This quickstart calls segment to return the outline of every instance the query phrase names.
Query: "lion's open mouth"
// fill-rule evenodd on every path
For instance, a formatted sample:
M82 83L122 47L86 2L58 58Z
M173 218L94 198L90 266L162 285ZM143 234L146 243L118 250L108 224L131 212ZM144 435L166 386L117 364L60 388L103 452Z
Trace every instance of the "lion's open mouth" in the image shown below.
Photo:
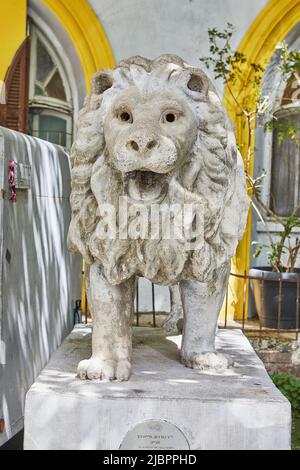
M168 186L167 179L167 175L163 174L156 173L151 171L136 170L125 174L125 190L130 198L138 202L154 203L158 203L162 201L166 194Z

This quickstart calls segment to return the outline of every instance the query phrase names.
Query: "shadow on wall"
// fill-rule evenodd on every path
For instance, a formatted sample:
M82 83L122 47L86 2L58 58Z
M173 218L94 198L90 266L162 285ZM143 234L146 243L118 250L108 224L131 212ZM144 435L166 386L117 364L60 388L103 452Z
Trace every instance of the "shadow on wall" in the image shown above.
M0 221L2 245L0 261L2 265L0 320L0 338L5 346L5 362L0 367L0 417L5 419L5 431L0 437L0 445L22 428L25 395L28 389L47 362L51 354L61 343L73 326L73 309L76 299L80 298L81 282L81 261L79 257L71 256L67 249L66 240L70 217L69 195L70 191L70 166L68 156L62 149L46 142L6 129L0 128L0 170L1 186L7 191L0 203ZM31 166L31 176L30 189L17 189L17 203L11 203L7 176L10 159Z

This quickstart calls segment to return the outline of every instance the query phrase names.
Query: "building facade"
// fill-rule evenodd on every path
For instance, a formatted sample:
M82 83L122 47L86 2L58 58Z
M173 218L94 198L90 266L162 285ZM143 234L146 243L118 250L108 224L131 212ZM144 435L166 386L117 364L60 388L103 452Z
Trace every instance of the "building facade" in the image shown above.
M90 80L93 73L100 68L111 68L120 60L131 55L142 55L152 58L165 53L177 54L194 66L200 66L200 57L209 55L208 28L215 27L222 31L229 22L237 29L232 39L233 48L246 54L250 61L263 63L267 67L263 83L264 88L273 90L274 108L278 104L276 100L286 92L286 83L280 83L274 91L274 64L276 60L276 46L285 39L293 47L299 48L300 0L210 0L93 0L13 0L9 2L2 1L2 14L0 20L1 53L0 74L0 124L70 148L74 134L77 114L90 87ZM257 127L255 156L251 161L251 171L257 172L264 168L269 168L269 175L264 183L263 194L266 202L273 205L270 196L273 191L280 200L282 214L287 209L291 197L296 204L299 200L298 177L300 165L297 159L284 177L288 195L283 199L277 189L278 183L272 176L272 165L282 175L286 165L277 158L281 151L273 135L265 135ZM239 246L233 265L234 272L242 273L248 270L251 260L251 238L264 240L265 235L258 219L253 217L251 234L251 213L246 233ZM247 138L246 132L240 122L238 109L220 82L216 82L219 92L235 125L239 142L243 143ZM243 291L243 285L237 280L231 284L230 308L237 319L241 315ZM140 310L152 310L150 286L142 280L140 302ZM168 291L156 286L156 310L165 310L169 308ZM295 109L288 111L298 123ZM247 87L236 92L247 95ZM297 176L290 185L290 174ZM300 149L295 148L290 151L298 155ZM281 112L286 112L286 108L282 107Z

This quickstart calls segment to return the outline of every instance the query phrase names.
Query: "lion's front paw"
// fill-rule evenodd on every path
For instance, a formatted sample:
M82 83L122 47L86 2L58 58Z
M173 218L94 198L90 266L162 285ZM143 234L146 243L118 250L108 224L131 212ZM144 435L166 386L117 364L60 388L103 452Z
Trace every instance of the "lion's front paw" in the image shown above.
M82 380L88 379L93 380L99 379L97 380L109 381L113 380L124 381L128 380L130 375L131 369L131 365L129 360L122 360L116 361L92 356L90 359L81 361L78 366L77 371L77 376Z
M188 354L182 354L182 361L186 366L194 369L203 370L214 370L219 372L224 370L230 367L233 363L232 359L228 356L215 351L215 352L196 353Z

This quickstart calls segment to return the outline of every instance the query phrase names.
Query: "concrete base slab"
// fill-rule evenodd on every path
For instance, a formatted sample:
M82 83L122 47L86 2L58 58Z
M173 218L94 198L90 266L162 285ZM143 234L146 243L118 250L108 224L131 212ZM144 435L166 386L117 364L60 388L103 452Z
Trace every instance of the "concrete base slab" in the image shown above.
M98 449L112 450L121 448L142 449L173 449L177 445L179 449L290 449L291 412L289 403L275 387L268 376L262 363L243 334L236 330L220 330L217 336L217 349L230 355L234 361L234 367L222 373L207 373L186 368L180 362L179 352L180 336L170 336L166 338L161 330L149 328L135 328L132 378L127 382L80 381L76 376L76 368L79 361L90 356L91 348L91 328L79 325L69 336L55 353L27 394L25 410L25 449Z

